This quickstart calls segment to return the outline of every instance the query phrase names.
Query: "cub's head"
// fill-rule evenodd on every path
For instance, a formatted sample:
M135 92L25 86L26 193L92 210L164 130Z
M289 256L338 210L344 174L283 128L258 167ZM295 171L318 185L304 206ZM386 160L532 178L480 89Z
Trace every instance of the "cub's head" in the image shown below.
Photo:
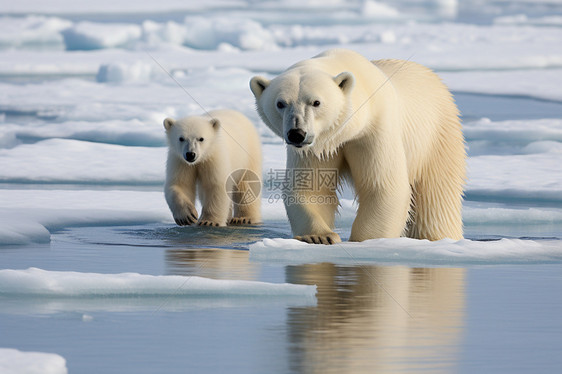
M284 139L286 143L299 149L316 148L321 152L334 141L333 136L337 129L346 119L349 114L351 106L351 94L355 81L353 74L348 72L343 72L336 76L332 76L322 71L309 68L290 69L270 82L267 78L257 76L251 79L250 87L255 97L258 111L262 119L271 130Z
M202 117L188 117L183 119L175 120L171 118L166 118L163 123L166 131L168 143L170 151L175 153L179 157L189 164L193 165L205 160L213 146L214 141L220 128L220 123L218 119Z

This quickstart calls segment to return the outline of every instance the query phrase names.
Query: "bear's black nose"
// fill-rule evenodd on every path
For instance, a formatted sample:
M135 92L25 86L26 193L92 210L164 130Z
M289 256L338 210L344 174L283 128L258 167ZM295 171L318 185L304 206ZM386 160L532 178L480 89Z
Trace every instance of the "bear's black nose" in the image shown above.
M301 129L292 129L287 132L287 138L289 142L295 145L299 145L305 140L306 136L306 132L305 132Z
M196 154L193 152L186 152L185 157L186 161L191 162L193 162L195 159L196 158Z

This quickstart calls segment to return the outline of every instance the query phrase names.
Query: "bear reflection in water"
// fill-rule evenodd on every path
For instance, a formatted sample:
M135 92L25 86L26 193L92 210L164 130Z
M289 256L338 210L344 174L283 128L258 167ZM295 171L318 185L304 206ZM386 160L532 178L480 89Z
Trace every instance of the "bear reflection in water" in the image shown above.
M413 368L426 370L433 373L451 373L451 363L455 361L464 323L464 269L431 268L427 269L392 266L341 266L326 263L286 267L287 282L305 284L314 284L318 286L318 307L290 308L288 318L290 346L299 348L291 349L293 368L296 372L347 373L403 372Z
M413 369L436 373L448 373L454 371L453 364L457 360L458 350L464 330L465 292L465 269L445 268L412 268L401 266L348 265L344 266L328 263L289 266L285 267L285 282L297 284L317 285L317 305L287 307L286 335L275 333L276 349L287 349L292 372L331 373L354 373L403 372ZM189 250L171 249L166 252L166 260L169 274L195 275L219 279L260 280L264 271L259 264L248 261L248 251L216 249L195 249ZM263 308L271 308L267 301L263 301Z
M257 280L259 273L259 265L248 262L248 251L242 250L232 250L213 248L203 248L190 250L176 249L170 249L166 251L166 261L168 273L172 274L188 276L199 276L213 279L236 280Z

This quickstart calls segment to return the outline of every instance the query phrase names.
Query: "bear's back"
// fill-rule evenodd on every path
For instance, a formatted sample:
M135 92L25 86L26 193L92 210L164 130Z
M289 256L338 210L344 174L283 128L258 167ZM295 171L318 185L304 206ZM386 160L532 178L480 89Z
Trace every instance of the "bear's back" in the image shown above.
M377 75L378 71L367 58L354 51L345 49L330 49L310 59L301 61L291 66L286 70L291 70L297 68L307 68L320 69L334 76L346 71L352 72L356 77L360 81L367 78L372 78L373 75Z
M388 76L389 82L397 93L402 133L409 163L424 162L432 148L434 143L440 139L445 143L454 143L457 148L463 148L464 146L458 109L450 92L443 82L431 69L411 61L403 60L388 59L371 61L376 66Z
M217 149L218 152L225 152L228 156L228 160L231 164L233 169L244 168L253 168L248 165L261 165L261 145L259 135L253 123L244 115L237 111L228 109L212 110L208 114L217 119L221 122L221 146L224 149Z

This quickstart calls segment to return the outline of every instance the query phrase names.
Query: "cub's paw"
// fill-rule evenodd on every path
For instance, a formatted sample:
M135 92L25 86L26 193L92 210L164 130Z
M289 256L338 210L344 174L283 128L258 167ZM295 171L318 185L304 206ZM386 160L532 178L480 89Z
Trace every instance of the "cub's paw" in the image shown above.
M183 209L179 212L174 213L174 219L177 225L182 226L186 226L191 225L197 222L198 218L198 214L197 211L194 206L190 206L188 205Z
M239 225L252 224L252 222L251 218L247 217L234 217L229 221L229 225Z
M295 236L294 238L298 240L306 242L312 244L322 244L329 245L339 243L342 241L339 235L335 233L326 233L328 234L314 235L309 235Z
M201 220L196 224L199 226L212 226L216 227L221 226L220 223L209 220Z

